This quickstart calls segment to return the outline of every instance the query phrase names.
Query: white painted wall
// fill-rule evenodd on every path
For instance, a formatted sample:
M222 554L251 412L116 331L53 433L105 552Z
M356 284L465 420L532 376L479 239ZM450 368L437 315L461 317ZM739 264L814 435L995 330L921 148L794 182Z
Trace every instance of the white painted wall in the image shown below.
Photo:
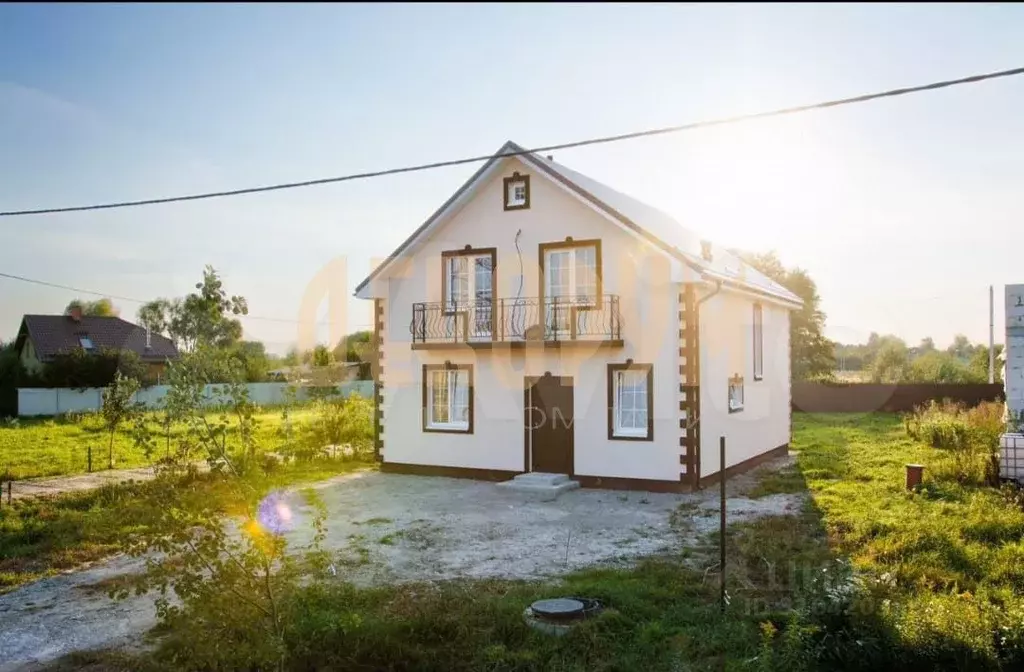
M701 382L701 478L716 473L720 470L719 440L724 434L727 443L726 466L730 466L790 442L790 386L789 313L787 309L767 302L762 303L763 310L764 354L763 381L753 381L753 298L724 289L700 306ZM728 379L738 374L744 378L745 404L743 411L728 413Z
M385 304L383 425L384 457L386 462L519 471L524 469L523 377L545 374L574 376L575 474L584 475L656 479L678 482L680 471L678 388L678 285L670 281L670 263L664 255L638 240L521 162L511 160L388 280L389 290ZM441 351L411 350L412 303L441 300L441 251L475 247L497 247L497 297L515 298L520 284L520 261L514 242L519 229L523 272L522 297L539 296L539 244L566 239L602 239L603 293L620 295L624 349L602 350L586 346L532 351L474 350L462 345ZM473 436L422 432L422 364L448 362L475 365L475 411ZM607 435L607 362L623 362L654 363L654 442L608 440ZM502 178L515 170L531 176L531 209L507 212L503 210Z
M86 388L82 390L63 388L18 388L18 412L20 416L51 416L73 411L95 411L102 407L102 388ZM287 383L253 383L247 385L251 400L258 405L274 405L284 403ZM159 385L145 388L136 393L134 399L145 404L148 408L159 408L170 387ZM372 381L350 381L339 385L339 393L344 396L354 393L367 398L372 397ZM208 385L205 390L206 404L215 405L226 402L224 395L215 395L214 391L221 385ZM298 401L309 399L306 388L299 388Z

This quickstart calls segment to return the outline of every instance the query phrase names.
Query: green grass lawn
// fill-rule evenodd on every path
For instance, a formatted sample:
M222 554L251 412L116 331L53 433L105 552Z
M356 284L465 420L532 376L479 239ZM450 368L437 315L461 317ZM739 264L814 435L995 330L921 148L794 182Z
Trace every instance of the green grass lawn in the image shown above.
M88 451L92 448L93 470L108 469L110 436L98 414L85 414L75 422L60 418L21 418L14 426L0 421L0 479L9 473L14 479L82 473L88 470ZM142 451L134 446L126 429L121 429L114 436L114 468L127 468L144 466L149 463ZM262 412L257 417L259 424L256 436L257 444L267 450L281 444L281 413L275 410ZM154 414L151 429L158 439L155 457L160 458L165 436ZM293 412L293 422L299 425L311 418L311 411L301 409ZM178 425L171 428L171 443L184 430ZM211 412L211 421L220 414Z
M679 549L679 553L648 560L633 569L592 569L572 574L560 583L488 581L353 588L342 580L299 588L282 603L288 625L285 641L287 669L432 670L747 670L1024 670L1024 510L1006 491L931 478L951 459L945 452L907 438L900 420L893 415L795 415L792 449L800 451L794 467L762 479L755 496L786 492L808 492L807 506L798 515L770 517L731 527L727 538L730 604L720 614L716 573L717 542L713 534L702 549ZM118 654L81 654L69 662L126 670L265 669L273 667L252 616L235 611L230 619L211 619L209 614L187 614L166 631L157 651L140 658ZM579 594L602 599L609 609L560 639L539 634L523 626L521 612L534 598ZM905 463L926 464L926 482L917 493L903 489Z

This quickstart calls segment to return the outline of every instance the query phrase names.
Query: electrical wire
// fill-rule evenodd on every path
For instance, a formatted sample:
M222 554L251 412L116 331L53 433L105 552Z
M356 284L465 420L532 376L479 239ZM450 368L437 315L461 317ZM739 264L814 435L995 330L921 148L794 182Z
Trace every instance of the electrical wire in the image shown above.
M149 301L135 298L74 287L2 272L0 272L0 277L43 286L71 291L81 294L91 295L118 301L142 304L148 303ZM252 315L237 315L236 318L270 322L289 323L300 323L300 320ZM336 324L330 321L322 321L315 324L325 325ZM359 327L373 327L368 325L355 325Z
M497 157L509 157L602 144L756 120L860 103L972 83L1024 74L1024 66L1010 69L872 93L802 105L722 118L550 145L530 149L504 152L395 168L293 182L221 191L149 199L120 201L100 204L7 211L0 212L0 217L8 217L88 211L153 205L242 195L344 182L434 169L487 161Z

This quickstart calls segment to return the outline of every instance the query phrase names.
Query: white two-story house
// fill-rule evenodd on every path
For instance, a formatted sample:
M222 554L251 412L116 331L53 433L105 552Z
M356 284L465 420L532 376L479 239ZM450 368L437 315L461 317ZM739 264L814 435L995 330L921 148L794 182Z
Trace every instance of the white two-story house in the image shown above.
M528 153L510 141L359 285L355 296L373 300L377 360L374 367L377 449L384 471L504 479L529 471L567 474L584 486L676 491L699 487L720 475L719 437L726 436L729 474L786 451L791 433L789 312L802 306L799 298L724 250L702 240L666 214L546 158Z

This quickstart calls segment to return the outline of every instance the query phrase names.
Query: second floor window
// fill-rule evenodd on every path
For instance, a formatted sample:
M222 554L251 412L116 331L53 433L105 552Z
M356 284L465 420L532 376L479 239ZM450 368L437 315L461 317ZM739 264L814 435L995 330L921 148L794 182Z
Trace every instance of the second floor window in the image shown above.
M598 260L599 256L597 243L589 243L576 246L564 246L545 250L545 295L551 299L579 306L591 306L597 303L599 276Z
M445 288L445 307L448 312L464 310L470 304L490 303L492 296L492 258L490 254L470 255L449 256L444 258Z

